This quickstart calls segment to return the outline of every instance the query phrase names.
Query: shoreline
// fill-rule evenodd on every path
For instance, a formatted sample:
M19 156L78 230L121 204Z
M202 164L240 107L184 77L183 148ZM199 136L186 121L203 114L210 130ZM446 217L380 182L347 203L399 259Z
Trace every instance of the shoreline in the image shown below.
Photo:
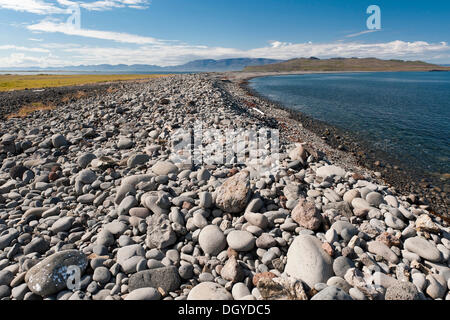
M414 195L417 199L416 204L430 205L435 214L445 217L449 220L448 191L449 183L422 171L419 172L395 157L382 150L374 149L353 133L313 118L298 111L289 108L258 93L250 87L249 82L253 78L287 75L359 73L387 72L389 71L296 71L292 72L234 72L200 73L218 80L227 79L244 90L247 96L267 103L273 108L285 111L289 117L309 131L331 148L328 153L329 158L336 162L339 158L345 158L344 153L352 158L352 166L360 166L373 172L380 172L383 177L383 181L389 184L406 196ZM19 110L21 105L20 101L25 97L27 102L32 103L42 101L55 107L60 107L77 99L103 95L110 90L121 90L126 83L132 83L139 80L123 81L48 88L43 91L39 90L20 90L0 93L0 119ZM382 162L380 166L374 164L378 161ZM81 97L76 96L82 91ZM9 110L4 110L7 105ZM340 155L336 156L338 150Z
M260 94L250 87L250 80L256 78L263 77L287 75L317 74L356 73L356 71L340 72L308 72L260 72L225 73L224 76L234 82L251 97L264 101L276 108L287 112L290 117L317 136L325 141L331 148L348 153L354 158L354 163L373 172L381 172L384 181L390 184L398 191L408 197L412 196L421 200L415 202L422 205L430 205L431 210L437 215L449 219L448 193L449 183L423 170L417 170L406 163L384 151L372 147L365 141L352 132L332 125L326 122L315 119L299 111L293 110L280 103ZM369 71L361 71L359 73L373 73ZM380 161L380 165L375 164Z

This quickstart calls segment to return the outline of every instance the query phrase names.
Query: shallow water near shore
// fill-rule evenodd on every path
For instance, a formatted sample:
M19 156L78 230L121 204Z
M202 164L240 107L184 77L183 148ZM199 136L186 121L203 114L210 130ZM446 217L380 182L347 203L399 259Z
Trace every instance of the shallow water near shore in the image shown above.
M314 74L278 76L255 78L250 81L250 87L258 93L289 108L348 131L362 139L375 149L379 149L391 154L400 161L408 166L444 179L450 170L450 72L380 72L376 73Z

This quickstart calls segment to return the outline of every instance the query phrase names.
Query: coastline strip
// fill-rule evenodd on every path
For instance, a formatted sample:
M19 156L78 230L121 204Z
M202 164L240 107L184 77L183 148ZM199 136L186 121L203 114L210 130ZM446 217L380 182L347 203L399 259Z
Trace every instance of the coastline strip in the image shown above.
M376 150L347 130L342 130L322 121L317 120L298 111L292 110L281 104L271 100L252 89L249 85L249 80L259 77L300 74L344 73L342 72L321 72L313 71L299 72L250 72L228 73L227 78L245 92L247 98L254 99L250 102L255 105L266 104L266 108L261 108L269 118L277 114L277 110L281 110L287 113L288 117L282 126L286 125L288 129L297 123L320 139L332 149L331 153L327 156L331 156L335 159L342 157L343 152L354 159L354 163L373 172L380 172L384 180L407 197L415 195L423 202L430 203L433 213L445 219L449 219L448 211L448 192L449 186L448 181L442 181L428 173L410 167L395 157L381 150ZM375 165L380 159L383 164L382 166ZM443 212L441 216L438 212Z

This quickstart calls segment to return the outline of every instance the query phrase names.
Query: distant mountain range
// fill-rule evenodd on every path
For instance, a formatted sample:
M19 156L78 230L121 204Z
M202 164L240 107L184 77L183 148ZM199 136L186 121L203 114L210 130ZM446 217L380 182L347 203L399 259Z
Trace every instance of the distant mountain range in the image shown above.
M450 67L442 66L419 61L389 60L383 60L375 58L342 58L320 59L312 57L310 58L299 58L268 65L254 66L249 66L243 69L244 71L253 72L283 72L306 71L392 71L450 71Z
M239 71L249 66L260 66L270 64L283 62L283 60L268 59L260 58L235 58L231 59L213 60L214 59L198 60L192 61L182 65L163 67L155 65L147 65L141 64L127 65L123 64L115 65L104 64L98 65L86 65L49 68L41 68L37 67L33 68L8 68L3 71L30 71L37 72L54 71L97 72L210 72Z
M163 67L155 65L136 64L130 65L123 64L113 65L107 64L41 68L37 67L0 68L1 72L59 72L106 72L111 73L115 72L128 73L161 72L215 72L238 71L280 71L284 72L289 71L411 71L415 70L420 71L450 69L450 64L435 65L419 61L387 60L382 60L374 58L341 58L321 59L313 57L309 58L302 58L287 60L282 60L259 58L236 58L216 60L211 59L197 60L189 62L185 64L175 66Z

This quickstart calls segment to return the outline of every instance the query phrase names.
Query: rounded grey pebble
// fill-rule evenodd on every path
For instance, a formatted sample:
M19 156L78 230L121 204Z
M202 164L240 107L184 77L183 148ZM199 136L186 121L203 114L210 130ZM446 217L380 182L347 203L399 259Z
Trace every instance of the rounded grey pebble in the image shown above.
M251 294L248 288L244 283L241 282L235 283L232 288L232 295L235 300L237 300L247 296L251 295Z
M355 300L367 300L367 299L363 293L361 291L356 288L351 288L349 291L350 296Z
M178 270L179 274L182 279L187 280L192 278L194 274L193 273L194 268L193 267L191 264L188 264L180 266Z
M140 288L133 291L126 296L124 300L160 300L161 298L161 294L154 288Z
M150 259L147 261L147 265L148 269L154 269L164 267L166 266L160 261L154 259Z
M99 282L100 284L104 284L108 283L111 278L111 274L109 270L105 267L99 267L94 270L93 279L95 281Z
M235 250L239 252L244 252L249 251L253 249L256 241L254 237L251 233L246 231L234 230L229 233L226 239L227 242L230 247Z
M90 293L95 294L99 289L99 288L98 284L94 281L92 282L87 286L86 291Z
M9 286L11 282L14 278L14 274L11 271L7 270L4 270L0 271L0 285L5 285Z
M210 273L206 272L199 274L199 281L202 282L213 282L214 280L214 276Z
M108 254L108 250L106 246L96 244L98 245L94 245L92 250L93 252L94 253L100 256L103 256Z
M323 283L317 283L314 285L314 289L320 292L321 291L328 287L327 284Z
M208 225L201 230L198 240L200 246L204 252L211 255L215 255L219 254L223 250L224 250L226 246L226 239L222 231L217 226L213 225Z
M164 258L164 254L158 249L152 249L148 251L147 250L145 257L150 260L151 259L159 260L159 261L163 259Z
M8 297L11 295L11 288L10 290L9 286L5 285L0 285L0 299Z
M355 267L353 261L346 257L340 256L341 257L336 258L333 263L333 270L336 276L343 278L348 269Z
M347 293L338 287L330 286L321 291L317 294L312 297L311 300L354 300Z

